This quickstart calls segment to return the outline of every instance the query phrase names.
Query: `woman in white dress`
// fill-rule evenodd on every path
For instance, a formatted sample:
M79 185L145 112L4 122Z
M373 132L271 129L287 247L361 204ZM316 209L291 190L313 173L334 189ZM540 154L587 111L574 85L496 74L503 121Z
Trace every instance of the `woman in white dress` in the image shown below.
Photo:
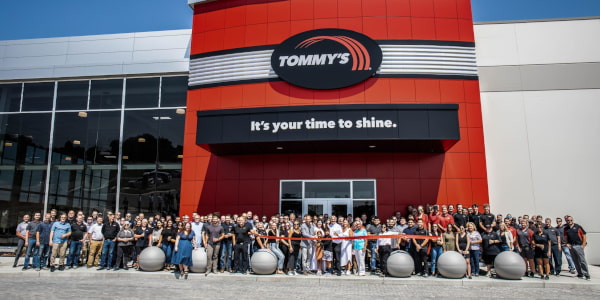
M346 270L345 274L350 276L352 267L352 250L353 240L345 239L341 243L341 251L340 264L344 269L344 265ZM350 227L348 220L344 220L343 225L341 237L349 237L353 236L353 232Z

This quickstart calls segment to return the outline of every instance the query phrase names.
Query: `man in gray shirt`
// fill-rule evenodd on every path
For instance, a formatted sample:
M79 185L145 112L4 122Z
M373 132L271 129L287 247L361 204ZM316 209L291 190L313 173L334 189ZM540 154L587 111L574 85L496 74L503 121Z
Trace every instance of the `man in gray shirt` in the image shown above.
M314 241L310 240L301 240L301 249L303 272L304 275L308 275L311 270L310 265L312 257L313 251L313 247ZM307 214L304 217L304 222L301 226L301 233L304 238L316 238L316 226L312 222L312 217Z
M23 216L23 221L17 225L16 230L16 235L18 238L18 242L17 247L13 268L16 268L22 251L25 245L26 237L27 226L29 223L30 217L31 216L27 214Z
M207 268L205 274L206 277L212 270L212 273L216 273L218 266L219 257L221 242L222 239L224 239L224 231L223 227L219 223L219 217L213 214L210 224L205 226L204 227L203 241L206 248L207 256Z

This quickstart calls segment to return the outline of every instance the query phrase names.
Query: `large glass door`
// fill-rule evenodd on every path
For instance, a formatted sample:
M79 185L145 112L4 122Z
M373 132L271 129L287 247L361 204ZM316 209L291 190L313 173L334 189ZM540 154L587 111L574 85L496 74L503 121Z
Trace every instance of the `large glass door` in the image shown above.
M341 216L345 216L350 213L351 205L351 199L312 199L308 200L303 200L303 214L308 214L312 216L325 215L331 216L332 215Z

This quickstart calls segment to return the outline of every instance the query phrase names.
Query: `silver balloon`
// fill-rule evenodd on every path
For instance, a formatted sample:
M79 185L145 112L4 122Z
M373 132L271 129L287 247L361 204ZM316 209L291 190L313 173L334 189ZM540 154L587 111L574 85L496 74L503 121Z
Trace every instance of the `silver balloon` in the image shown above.
M166 256L162 249L155 247L148 247L141 252L139 258L139 266L141 270L146 271L158 271L163 269L166 260Z
M410 254L405 251L397 250L398 251L393 251L390 255L387 260L387 270L390 275L396 277L410 277L414 269L414 261Z
M252 269L255 274L264 275L269 275L274 273L277 267L277 257L272 253L266 249L260 249L254 253L251 258L251 265Z
M192 251L192 264L189 268L190 271L196 273L202 273L206 272L207 264L207 256L205 248L198 248Z
M467 268L467 264L463 255L455 251L448 251L440 255L437 261L436 265L438 270L441 275L447 278L451 278L455 279L462 278L466 274Z
M500 278L507 279L516 280L520 280L524 274L526 270L526 265L522 257L518 254L514 252L510 251L505 251L496 256L494 262L494 266L496 273Z

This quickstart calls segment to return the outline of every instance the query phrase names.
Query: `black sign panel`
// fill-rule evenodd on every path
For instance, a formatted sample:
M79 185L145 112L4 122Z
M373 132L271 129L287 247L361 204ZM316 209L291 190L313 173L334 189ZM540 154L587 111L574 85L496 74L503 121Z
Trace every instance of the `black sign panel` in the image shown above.
M276 47L271 57L271 65L273 69L283 80L298 86L311 89L334 89L346 87L362 82L375 74L382 61L382 51L378 44L368 37L360 33L348 30L338 29L319 29L301 33L289 38Z
M239 154L285 152L350 152L373 151L428 152L444 152L460 139L458 120L458 104L374 104L372 105L335 105L280 107L203 111L198 112L197 144L217 154Z

